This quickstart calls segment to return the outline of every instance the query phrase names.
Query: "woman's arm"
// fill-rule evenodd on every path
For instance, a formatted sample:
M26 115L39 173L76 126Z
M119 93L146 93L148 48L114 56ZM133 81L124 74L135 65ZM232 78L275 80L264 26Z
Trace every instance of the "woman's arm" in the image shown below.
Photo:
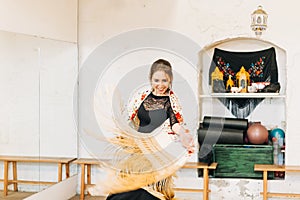
M188 149L191 153L194 152L194 140L192 134L190 134L189 130L182 127L179 123L175 123L174 125L173 123L172 129L174 132L174 133L178 135L183 146Z

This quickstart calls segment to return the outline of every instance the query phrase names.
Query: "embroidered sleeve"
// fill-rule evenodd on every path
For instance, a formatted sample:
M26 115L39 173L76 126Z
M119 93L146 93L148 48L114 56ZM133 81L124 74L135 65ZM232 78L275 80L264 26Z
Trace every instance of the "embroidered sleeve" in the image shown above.
M172 90L171 92L170 90L170 97L171 107L176 118L178 122L178 123L182 123L184 122L181 112L182 112L182 108L181 107L178 99Z
M169 115L170 119L170 122L171 128L175 123L179 123L179 121L178 121L174 112L172 108L171 109L171 105L168 110Z

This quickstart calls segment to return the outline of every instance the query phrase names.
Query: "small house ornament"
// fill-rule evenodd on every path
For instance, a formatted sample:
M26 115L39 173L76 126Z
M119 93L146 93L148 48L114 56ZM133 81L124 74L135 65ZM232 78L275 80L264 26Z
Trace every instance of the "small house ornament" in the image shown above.
M223 78L223 74L219 69L217 66L214 71L211 74L211 78L212 92L219 93L225 92L225 88Z
M249 74L245 69L243 65L240 69L240 70L236 75L237 85L240 89L241 94L242 93L246 93L247 92L247 88L249 84L250 86L250 76Z

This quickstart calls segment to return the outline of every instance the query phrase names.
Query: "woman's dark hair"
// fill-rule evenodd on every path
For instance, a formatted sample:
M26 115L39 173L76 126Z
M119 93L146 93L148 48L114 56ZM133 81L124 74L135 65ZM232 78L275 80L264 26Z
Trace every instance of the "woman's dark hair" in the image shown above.
M170 63L166 60L163 59L159 59L155 61L152 65L150 71L149 77L150 81L151 81L153 74L158 71L162 71L164 72L168 75L170 79L170 83L172 83L173 79L172 67Z

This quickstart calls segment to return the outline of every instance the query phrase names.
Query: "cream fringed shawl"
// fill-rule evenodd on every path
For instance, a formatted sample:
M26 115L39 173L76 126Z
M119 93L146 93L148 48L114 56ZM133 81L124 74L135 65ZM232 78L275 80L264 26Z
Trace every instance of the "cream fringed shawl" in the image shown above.
M101 122L100 124L114 136L106 138L109 143L105 153L111 155L111 160L102 162L101 169L105 175L98 182L95 186L88 191L93 195L106 195L112 193L118 193L143 188L160 199L167 200L174 198L173 185L173 176L177 170L181 168L190 154L181 144L177 135L172 132L168 119L158 128L151 133L147 134L142 134L136 131L133 127L138 123L137 115L137 110L145 98L149 95L150 91L137 93L127 107L129 110L129 121L124 120L124 115L125 111L122 105L113 104L114 110L121 110L110 119L103 112L103 101L99 101L95 106L95 112L98 118ZM182 124L183 120L180 106L177 98L171 90L169 94L172 108L175 113L178 122ZM133 122L131 126L128 122Z

